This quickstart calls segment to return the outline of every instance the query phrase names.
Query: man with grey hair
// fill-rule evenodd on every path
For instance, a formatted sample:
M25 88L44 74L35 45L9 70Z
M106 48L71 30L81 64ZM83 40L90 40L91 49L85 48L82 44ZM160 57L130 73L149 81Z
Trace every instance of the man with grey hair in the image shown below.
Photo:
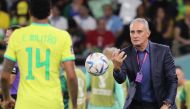
M173 58L170 51L169 47L164 45L154 43L149 40L150 32L149 28L148 23L145 19L141 18L137 18L132 21L130 25L130 34L132 45L120 51L115 52L112 57L112 59L114 66L114 76L115 80L119 83L123 83L128 75L128 77L130 82L130 86L128 90L128 96L125 103L124 109L176 109L175 101L177 86L177 77L175 71L175 67Z

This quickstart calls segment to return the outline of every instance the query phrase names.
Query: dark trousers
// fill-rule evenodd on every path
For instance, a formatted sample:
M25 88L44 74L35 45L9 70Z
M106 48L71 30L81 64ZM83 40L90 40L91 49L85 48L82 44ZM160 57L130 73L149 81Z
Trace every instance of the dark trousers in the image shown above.
M159 109L157 103L148 102L140 101L136 101L134 99L128 109Z

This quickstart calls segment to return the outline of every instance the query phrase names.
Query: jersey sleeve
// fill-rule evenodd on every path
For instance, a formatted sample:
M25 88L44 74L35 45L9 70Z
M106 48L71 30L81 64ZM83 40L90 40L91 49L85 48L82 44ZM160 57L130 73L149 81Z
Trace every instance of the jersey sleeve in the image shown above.
M16 31L14 32L13 33L10 38L8 44L8 46L4 55L4 58L8 59L12 61L16 62L17 58L16 60L16 54L15 50L16 52L15 47L16 49L15 44L15 37L17 33Z
M75 57L74 52L72 46L72 41L70 36L67 32L66 38L65 36L64 50L62 54L62 62L68 61L75 60Z

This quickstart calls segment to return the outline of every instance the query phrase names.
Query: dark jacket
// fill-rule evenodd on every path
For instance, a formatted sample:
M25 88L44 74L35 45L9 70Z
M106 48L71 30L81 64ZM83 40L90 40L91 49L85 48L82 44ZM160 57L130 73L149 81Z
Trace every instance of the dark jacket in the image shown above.
M158 44L150 42L150 60L151 66L150 64L151 72L151 76L154 94L155 94L156 101L159 107L157 108L159 108L163 105L163 101L166 100L170 102L172 104L171 109L176 109L175 100L177 88L177 77L175 71L174 59L173 59L172 55L168 46ZM133 46L129 46L128 48L123 49L123 51L127 54L127 58L123 61L120 72L114 72L114 77L117 82L120 83L124 82L126 78L127 75L131 83L135 82L136 74L138 71L138 66L136 56L137 55L136 52L135 48ZM125 109L130 105L131 101L132 101L135 94L136 89L136 85L132 84L130 88L129 89L128 97L127 97L125 105Z

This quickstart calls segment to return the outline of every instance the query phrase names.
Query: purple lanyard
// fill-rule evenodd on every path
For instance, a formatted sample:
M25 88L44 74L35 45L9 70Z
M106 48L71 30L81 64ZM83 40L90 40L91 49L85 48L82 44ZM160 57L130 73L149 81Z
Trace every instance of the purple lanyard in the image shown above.
M139 67L140 71L142 69L142 65L143 65L147 57L148 53L146 52L144 56L143 61L140 67L140 59L138 53L137 56L137 60Z

